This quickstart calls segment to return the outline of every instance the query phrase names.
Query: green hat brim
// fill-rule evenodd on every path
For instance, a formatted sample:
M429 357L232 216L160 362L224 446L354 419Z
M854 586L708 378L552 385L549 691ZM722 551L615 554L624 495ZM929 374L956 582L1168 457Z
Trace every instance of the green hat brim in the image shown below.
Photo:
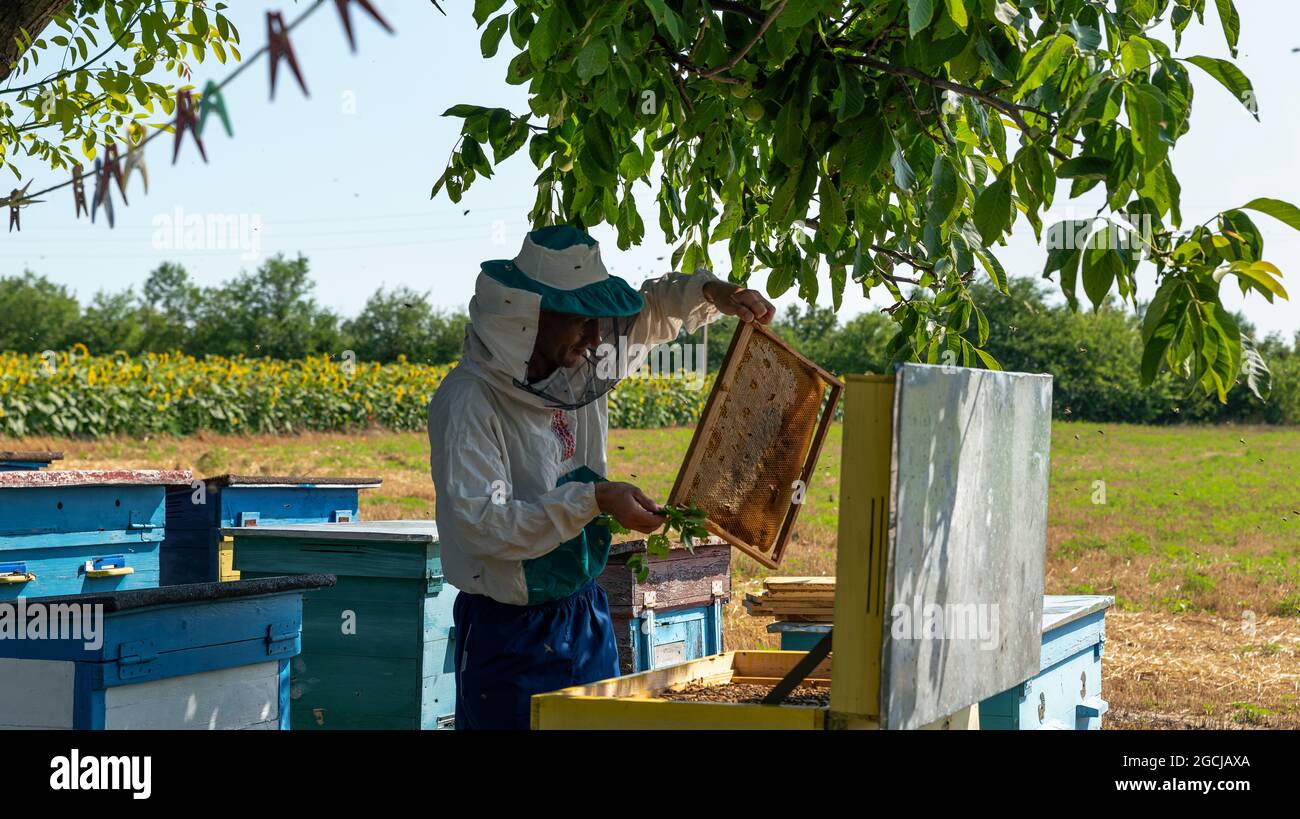
M625 317L639 314L644 308L644 298L623 279L614 276L571 290L558 289L532 279L508 260L484 261L481 266L484 273L505 286L541 295L541 310L596 318L611 317Z

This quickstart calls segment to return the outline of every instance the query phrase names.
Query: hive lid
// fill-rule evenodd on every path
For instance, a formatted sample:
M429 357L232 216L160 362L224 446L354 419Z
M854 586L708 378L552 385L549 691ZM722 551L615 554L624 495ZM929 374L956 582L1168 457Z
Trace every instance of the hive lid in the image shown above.
M300 574L232 581L190 584L125 590L116 592L104 592L46 597L27 601L28 605L37 602L47 605L57 604L80 605L101 605L106 613L110 613L150 607L265 595L301 590L307 590L334 586L337 578L331 574Z
M160 485L189 484L192 480L192 472L188 470L55 470L51 471L32 471L0 472L0 489L11 488L31 488L123 485Z
M405 542L436 542L438 538L437 525L433 520L399 520L395 521L362 521L346 523L320 523L224 528L220 530L223 536L275 538L298 538L309 537L315 540Z
M205 478L202 481L209 486L309 487L319 488L374 488L382 485L382 479L375 477L301 476L280 476L224 474Z
M1114 597L1099 595L1045 595L1043 599L1042 624L1042 632L1044 633L1114 605Z
M38 461L49 462L63 459L64 455L62 451L34 451L12 450L0 450L0 461Z

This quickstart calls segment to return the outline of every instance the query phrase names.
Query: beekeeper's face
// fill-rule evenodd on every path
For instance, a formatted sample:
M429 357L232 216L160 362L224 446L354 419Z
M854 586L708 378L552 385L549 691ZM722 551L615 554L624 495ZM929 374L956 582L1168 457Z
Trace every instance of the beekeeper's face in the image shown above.
M579 363L589 350L595 352L600 340L599 319L542 310L539 316L539 325L532 358L529 363L529 378L543 378L559 367L572 367Z

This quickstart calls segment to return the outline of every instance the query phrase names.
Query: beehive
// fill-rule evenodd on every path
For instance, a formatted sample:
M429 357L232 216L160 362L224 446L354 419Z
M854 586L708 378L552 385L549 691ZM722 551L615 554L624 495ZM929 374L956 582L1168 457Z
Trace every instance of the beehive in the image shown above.
M26 470L0 472L0 600L6 599L115 591L159 586L159 545L164 536L164 486L191 481L189 470Z
M458 591L444 581L436 523L432 521L379 521L362 523L289 524L222 529L222 534L233 537L235 565L244 579L307 572L324 572L338 577L335 586L307 592L303 607L303 651L292 663L291 722L293 730L365 729L386 730L450 727L454 716L455 700L453 605Z
M161 585L237 580L241 575L234 569L232 538L218 534L221 528L265 526L307 523L344 523L359 520L359 489L380 487L381 479L361 477L253 476L227 474L207 477L193 485L187 484L167 487L166 504L166 536L160 548Z
M605 590L614 625L621 674L631 674L723 652L723 605L730 597L730 546L717 537L695 544L693 551L675 545L664 558L647 555L648 575L644 581L638 581L635 572L627 564L633 554L647 554L644 539L611 545L609 560L596 582Z
M0 450L0 471L19 471L38 470L46 468L55 460L63 459L63 453L54 451L24 451Z
M838 379L799 354L763 327L743 323L736 332L669 499L670 504L696 504L707 514L707 528L764 565L775 569L780 562L843 386Z
M12 629L0 636L0 729L199 729L289 729L289 662L300 652L303 593L332 585L335 578L324 575L300 575L230 583L212 583L44 598L0 604L12 625L42 618L44 639L16 639Z

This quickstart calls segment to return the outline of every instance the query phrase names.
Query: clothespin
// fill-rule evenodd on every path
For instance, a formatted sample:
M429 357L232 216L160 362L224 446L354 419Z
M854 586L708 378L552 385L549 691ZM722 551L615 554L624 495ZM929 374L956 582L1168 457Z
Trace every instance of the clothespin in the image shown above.
M200 136L203 133L208 114L215 111L219 117L228 136L233 137L233 131L222 93L218 85L213 81L209 80L205 86L199 101L199 118L197 132Z
M188 128L191 133L205 164L208 160L204 146L198 132L198 122L195 107L190 89L178 91L176 110L173 164L177 162L182 138Z
M334 0L352 52L356 53L357 49L350 16L350 6L352 2L356 2L385 30L390 34L395 33L391 26L387 23L368 0Z
M97 180L96 197L97 202L108 197L109 189L109 177L115 180L124 204L129 204L128 198L125 192L125 181L119 161L119 152L116 143L108 143L105 147L105 157L102 163L97 160L96 167L97 176L101 177Z
M98 210L102 202L105 209L110 228L115 227L113 205L110 190L111 183L110 172L100 159L95 159L95 166L96 190L92 203L90 215L93 224Z
M86 202L85 187L83 175L83 166L78 163L74 164L72 172L73 178L72 182L74 197L75 213L77 219L83 214L89 215L89 209Z
M44 201L27 198L27 192L33 181L29 181L22 189L13 189L8 197L0 201L0 206L8 206L10 211L9 216L9 233L16 228L21 232L20 213L20 208Z
M268 54L270 66L270 97L274 100L279 61L282 57L286 59L305 96L310 96L298 65L294 51L288 37L288 28L281 12L267 12L267 28Z
M132 144L128 136L128 147L124 171L125 181L128 185L133 171L139 171L143 182L144 192L148 195L149 182L147 166L143 157L144 142L142 137Z

